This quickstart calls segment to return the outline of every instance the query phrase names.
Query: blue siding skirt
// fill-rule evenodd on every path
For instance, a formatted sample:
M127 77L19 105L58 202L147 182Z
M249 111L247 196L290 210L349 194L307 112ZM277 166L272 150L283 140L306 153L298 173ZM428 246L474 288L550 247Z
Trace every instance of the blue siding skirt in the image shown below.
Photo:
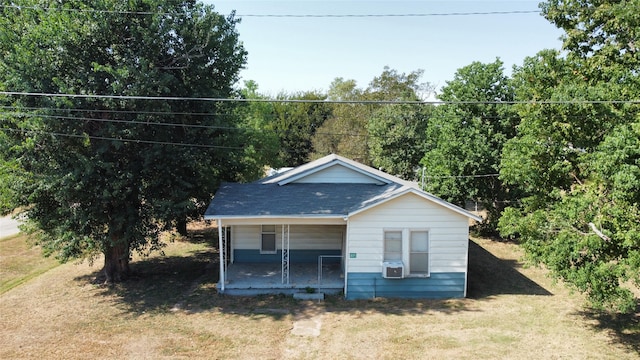
M276 254L261 254L259 250L246 250L234 249L234 263L280 263L282 259L282 253L280 249ZM318 263L318 256L323 255L335 255L339 256L343 253L340 249L334 250L299 250L291 249L289 255L290 263ZM331 258L324 258L322 263L331 264L340 263L341 259L339 258L333 257Z
M347 282L347 299L351 300L360 299L372 299L377 297L396 298L429 298L433 299L452 298L460 298L464 297L465 277L465 273L431 273L430 277L424 278L384 279L380 273L348 273Z

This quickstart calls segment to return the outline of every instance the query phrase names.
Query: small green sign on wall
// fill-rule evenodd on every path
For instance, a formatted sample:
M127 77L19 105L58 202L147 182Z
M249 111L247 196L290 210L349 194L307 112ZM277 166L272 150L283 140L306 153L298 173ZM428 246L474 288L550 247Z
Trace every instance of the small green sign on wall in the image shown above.
M357 257L356 254L357 253L350 253L350 258L352 258L352 259Z

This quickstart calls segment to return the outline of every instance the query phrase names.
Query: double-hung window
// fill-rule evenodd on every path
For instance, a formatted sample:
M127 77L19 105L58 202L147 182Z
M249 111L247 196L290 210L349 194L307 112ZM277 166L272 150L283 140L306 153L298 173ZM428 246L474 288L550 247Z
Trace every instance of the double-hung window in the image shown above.
M402 241L403 243L402 231L384 231L384 261L403 261L403 250Z
M409 260L409 274L418 275L429 275L429 254L428 231L410 231Z
M276 254L276 225L262 225L261 234L261 243L260 254Z

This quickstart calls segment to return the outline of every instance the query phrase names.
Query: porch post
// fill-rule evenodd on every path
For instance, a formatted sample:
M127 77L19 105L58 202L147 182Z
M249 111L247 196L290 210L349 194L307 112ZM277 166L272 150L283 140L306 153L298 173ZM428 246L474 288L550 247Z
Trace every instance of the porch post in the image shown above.
M226 253L225 244L225 229L222 223L222 219L217 219L219 242L220 267L219 272L219 293L223 293L225 289L225 277L226 279L225 270L225 251Z
M282 228L282 247L281 245L282 251L282 283L289 285L289 248L290 244L289 237L289 229L290 231L289 225L284 225L283 223Z

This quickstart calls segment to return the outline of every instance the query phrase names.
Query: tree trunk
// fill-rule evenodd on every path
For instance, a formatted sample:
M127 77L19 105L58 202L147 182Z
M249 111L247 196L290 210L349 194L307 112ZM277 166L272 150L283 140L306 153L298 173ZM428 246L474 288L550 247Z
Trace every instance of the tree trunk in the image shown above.
M187 227L187 222L186 218L179 218L181 219L177 220L176 227L178 234L184 237L186 237L188 236Z
M105 278L105 282L112 283L123 281L130 275L129 260L129 250L128 243L121 239L113 241L104 251L105 259L103 271Z

